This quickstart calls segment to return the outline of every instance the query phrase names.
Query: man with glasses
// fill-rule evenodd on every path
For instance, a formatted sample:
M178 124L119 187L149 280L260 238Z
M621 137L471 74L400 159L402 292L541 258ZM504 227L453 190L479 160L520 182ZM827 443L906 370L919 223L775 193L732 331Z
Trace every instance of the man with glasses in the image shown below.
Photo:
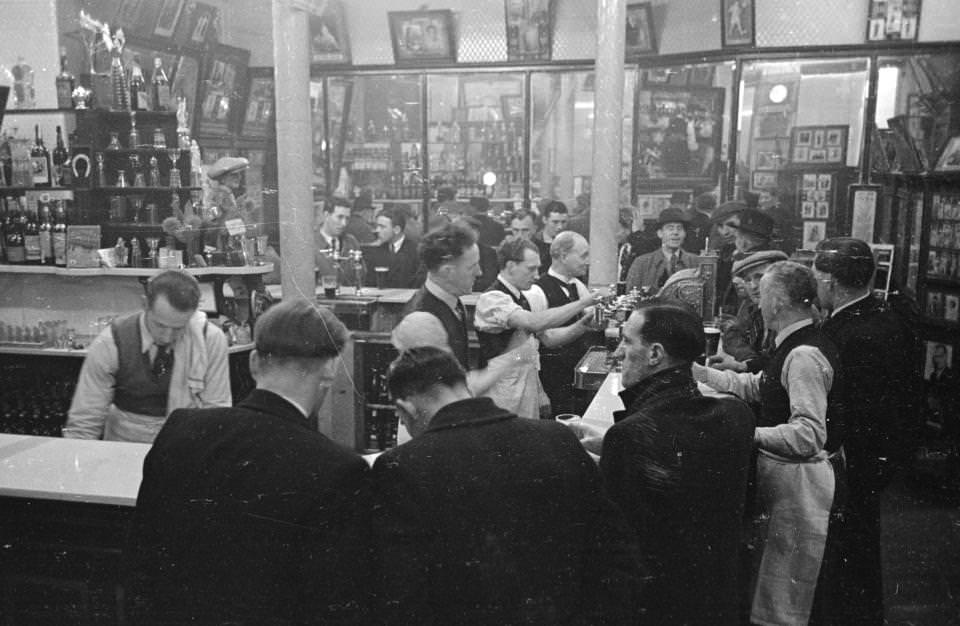
M407 306L407 312L424 311L433 315L440 321L447 333L450 347L457 360L465 370L469 368L467 329L469 325L466 311L460 297L472 292L474 281L483 274L480 265L480 256L475 233L466 226L459 224L448 224L425 235L419 245L420 260L427 272L424 284L417 292Z
M199 311L200 289L195 278L184 272L172 270L158 274L146 284L146 310L114 320L91 344L83 363L63 434L67 438L97 439L151 443L172 410L180 408L227 407L231 405L227 342L221 330L208 322L204 313Z
M316 431L316 417L336 370L338 358L349 336L345 327L329 310L301 299L290 299L271 308L256 321L256 346L250 355L250 369L257 387L236 407L180 410L173 412L144 460L143 475L127 546L134 618L136 624L236 623L252 624L365 623L363 590L369 578L369 518L361 494L369 473L365 460Z

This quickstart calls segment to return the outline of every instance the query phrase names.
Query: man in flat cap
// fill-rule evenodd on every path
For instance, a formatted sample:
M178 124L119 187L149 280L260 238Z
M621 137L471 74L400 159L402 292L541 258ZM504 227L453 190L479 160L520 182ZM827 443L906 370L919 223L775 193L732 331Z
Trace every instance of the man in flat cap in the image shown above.
M204 205L209 208L214 206L218 212L218 218L214 221L216 225L222 227L227 220L239 218L243 220L245 225L250 229L255 229L262 221L261 208L254 206L253 202L238 201L237 195L242 187L243 172L248 168L249 162L246 158L238 157L222 157L207 169L207 175L210 180L210 185L204 196Z
M773 218L757 209L745 208L739 215L739 221L734 238L734 242L736 249L735 260L741 259L748 254L760 250L772 249L771 244L775 223Z
M328 309L293 298L270 308L256 323L256 346L250 357L250 370L258 386L248 397L234 408L177 410L171 415L144 461L143 476L127 547L135 624L225 623L270 624L368 622L364 620L366 570L369 523L360 496L369 472L365 460L316 431L316 415L334 375L337 359L348 338L348 330Z
M661 242L660 249L640 256L633 261L627 276L627 290L647 288L657 291L666 282L668 278L679 270L698 267L699 257L681 249L685 239L688 219L684 211L680 208L670 207L662 211L658 219L656 233Z

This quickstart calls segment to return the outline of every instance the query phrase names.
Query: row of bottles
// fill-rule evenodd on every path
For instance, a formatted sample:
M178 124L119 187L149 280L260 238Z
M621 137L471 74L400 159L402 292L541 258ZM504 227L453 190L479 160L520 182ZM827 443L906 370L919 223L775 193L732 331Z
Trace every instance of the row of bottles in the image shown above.
M170 80L161 57L157 56L153 60L153 70L148 80L139 54L134 54L130 66L121 72L124 93L119 97L113 97L113 109L118 110L174 111ZM55 78L58 108L66 109L74 107L85 108L88 103L83 94L84 89L77 93L77 80L70 71L65 47L60 48L60 72Z
M69 185L73 177L69 167L70 156L64 143L61 127L56 126L56 145L52 151L46 147L39 125L35 125L33 143L28 149L28 140L13 135L0 138L0 186L21 187L35 187L39 188Z
M75 387L75 377L63 376L55 378L47 376L37 377L35 371L30 371L26 368L7 367L0 369L0 385L5 391L0 396L0 432L15 434L59 437L65 422Z
M2 258L6 264L39 264L66 267L66 247L67 213L65 201L61 200L34 203L23 197L8 196L0 205L0 239Z

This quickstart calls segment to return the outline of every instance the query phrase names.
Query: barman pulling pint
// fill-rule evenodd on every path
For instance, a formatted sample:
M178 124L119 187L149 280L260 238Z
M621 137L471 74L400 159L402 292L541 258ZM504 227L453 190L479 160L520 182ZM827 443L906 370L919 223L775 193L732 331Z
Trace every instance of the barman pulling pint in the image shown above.
M171 411L180 408L226 407L231 405L227 342L221 330L208 322L204 313L198 311L200 291L196 278L184 272L172 270L155 275L147 284L145 311L119 318L101 332L88 348L63 432L63 437L152 443Z

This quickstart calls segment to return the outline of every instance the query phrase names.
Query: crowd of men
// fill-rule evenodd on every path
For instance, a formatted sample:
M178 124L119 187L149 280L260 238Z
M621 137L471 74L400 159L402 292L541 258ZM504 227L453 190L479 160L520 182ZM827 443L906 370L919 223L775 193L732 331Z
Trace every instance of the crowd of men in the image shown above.
M536 235L532 214L517 214L496 251L496 267L470 321L462 301L483 274L482 221L444 216L417 244L416 266L423 279L392 339L399 352L386 375L387 388L410 439L368 463L313 429L349 331L326 307L287 298L257 319L250 367L257 388L236 407L222 397L222 333L199 319L197 282L181 272L166 272L150 281L145 311L114 323L96 342L98 357L85 366L64 435L151 441L126 553L134 623L365 624L730 624L883 623L879 506L882 490L911 454L911 421L917 410L916 335L902 314L872 293L875 260L867 243L848 237L821 241L811 268L774 249L770 217L734 201L695 215L670 208L653 225L660 248L632 254L643 241L625 236L619 253L625 276L654 291L695 254L682 248L689 228L717 245L729 279L723 355L705 360L704 320L687 304L657 296L644 302L626 319L615 356L621 361L622 405L606 430L546 418L587 408L572 387L572 370L591 338L594 296L584 284L590 249L583 235L565 228L555 205L546 217L555 225ZM410 253L403 215L387 210L376 217L376 247L397 257ZM354 244L343 237L350 215L332 205L319 232L330 248ZM470 359L468 327L479 337L480 359Z

